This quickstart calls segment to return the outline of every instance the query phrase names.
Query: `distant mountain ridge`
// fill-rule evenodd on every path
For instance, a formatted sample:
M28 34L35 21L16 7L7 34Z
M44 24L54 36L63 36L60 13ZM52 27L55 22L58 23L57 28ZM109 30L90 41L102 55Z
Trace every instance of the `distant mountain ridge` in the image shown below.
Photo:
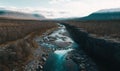
M35 13L29 13L21 12L17 11L7 10L3 8L0 8L0 17L3 18L17 19L21 19L30 20L41 20L46 18L43 16L43 15Z
M91 14L88 16L83 18L83 19L90 20L116 20L120 19L120 9L103 9L105 10L100 10L96 12Z
M89 15L84 17L78 18L74 18L69 20L79 20L77 21L82 20L120 20L120 8L116 8L114 9L106 9L100 10Z
M28 8L30 7L26 8L28 7L23 8L9 7L0 7L0 10L8 10L18 12L28 13L32 14L38 14L43 15L46 19L50 19L61 18L71 17L70 12L59 10L48 9L40 8ZM37 16L37 17L38 17L39 16ZM35 16L36 16L36 15L35 15Z
M120 8L114 8L110 9L103 9L96 12L98 13L102 13L105 12L103 13L108 12L120 12Z

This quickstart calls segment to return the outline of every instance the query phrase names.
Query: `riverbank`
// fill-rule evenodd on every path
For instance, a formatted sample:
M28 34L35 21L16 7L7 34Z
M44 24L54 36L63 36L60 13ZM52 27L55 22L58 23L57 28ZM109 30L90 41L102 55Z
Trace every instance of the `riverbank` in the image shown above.
M68 24L64 23L57 23L55 24L59 27L49 28L46 33L45 29L44 31L41 30L39 34L39 31L33 33L21 39L19 39L15 41L1 45L0 48L0 70L7 71L12 71L10 70L19 71L62 71L110 71L119 70L120 62L120 43L109 41L95 37L94 37L90 35L86 32L82 30ZM71 50L69 52L69 49L73 49Z
M91 35L95 37L99 38L97 37L105 39L112 41L117 41L115 42L120 41L120 31L119 33L120 29L119 26L120 28L120 23L119 25L120 21L120 20L91 20L87 21L89 20L84 21L76 20L67 20L69 21L65 20L67 21L62 21L68 23L69 24L78 27L76 28L80 28L86 31L91 34L93 34Z
M44 47L45 48L49 48L53 50L54 52L55 53L51 53L48 57L47 61L46 62L44 67L43 65L43 69L45 69L42 71L81 71L79 70L83 71L81 70L92 71L98 71L97 68L97 66L91 58L84 53L84 51L80 50L81 51L77 50L79 46L78 45L77 43L70 38L70 34L66 28L65 26L60 24L60 27L52 33L48 35L46 35L42 37L37 39L37 41L39 44L39 45ZM68 52L67 52L70 48L72 49L74 50L72 50ZM70 44L67 44L68 43Z
M64 68L68 69L68 67L66 67L63 65L65 61L66 56L68 49L73 48L72 45L73 47L74 41L71 40L71 38L69 38L69 34L66 29L63 25L57 24L59 25L58 29L54 30L51 34L45 34L44 36L36 38L36 40L40 46L41 46L47 49L51 49L52 51L52 53L50 53L46 62L44 66L43 64L43 68L44 70L42 71L67 71L62 69L64 69ZM39 68L38 70L40 70Z
M51 28L47 28L50 30L45 30L41 32L41 31L39 32L37 31L26 36L20 39L18 39L14 41L8 42L0 45L0 71L14 71L12 70L19 71L24 71L26 67L27 64L32 61L38 59L37 57L37 54L35 54L36 50L36 49L41 48L39 49L40 55L44 55L45 52L46 54L48 49L43 48L39 46L38 45L36 41L35 40L36 37L41 36L42 36L42 35L44 32L51 33L51 31L55 30L57 27L52 28L54 27ZM44 59L45 61L45 58L41 57L42 58L38 58L42 60L41 61Z
M79 29L78 29L75 27L65 23L61 23L66 26L66 28L70 34L72 39L78 44L80 45L79 50L82 50L80 49L84 50L85 53L93 59L91 60L94 60L97 65L98 66L100 71L110 71L119 70L120 62L120 58L119 53L120 55L119 51L120 53L120 43L108 41L103 39L101 39L94 37L90 36L87 32L83 31L82 31Z

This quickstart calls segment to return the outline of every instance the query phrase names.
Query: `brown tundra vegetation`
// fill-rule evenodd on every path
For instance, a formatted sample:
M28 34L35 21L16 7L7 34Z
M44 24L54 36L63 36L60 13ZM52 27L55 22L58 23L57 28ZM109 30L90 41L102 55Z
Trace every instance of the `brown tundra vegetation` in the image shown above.
M89 33L94 34L95 34L95 36L99 37L103 37L111 39L115 39L120 41L120 20L104 20L98 21L94 20L88 21L80 21L72 20L70 21L66 21L66 23L68 23L79 28L81 28Z
M58 27L56 23L47 21L30 20L22 20L6 19L2 19L1 17L0 22L0 71L10 71L14 70L19 71L24 71L24 68L26 64L30 61L34 59L33 55L33 51L38 47L37 41L36 43L34 39L36 36L40 36L45 32L47 32L54 29Z
M8 41L6 42L11 41L27 36L25 35L27 35L31 33L33 33L37 32L42 33L51 28L53 28L57 27L57 24L52 22L39 21L35 20L19 20L5 19L0 19L0 44L5 42Z

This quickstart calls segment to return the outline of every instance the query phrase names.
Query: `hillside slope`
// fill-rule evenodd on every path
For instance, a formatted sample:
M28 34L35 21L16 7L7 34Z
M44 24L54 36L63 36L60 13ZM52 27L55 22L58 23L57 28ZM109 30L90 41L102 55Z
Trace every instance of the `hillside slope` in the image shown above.
M26 13L18 11L7 10L1 9L0 10L0 17L5 18L15 19L19 19L32 20L41 20L46 18L42 15L38 14Z

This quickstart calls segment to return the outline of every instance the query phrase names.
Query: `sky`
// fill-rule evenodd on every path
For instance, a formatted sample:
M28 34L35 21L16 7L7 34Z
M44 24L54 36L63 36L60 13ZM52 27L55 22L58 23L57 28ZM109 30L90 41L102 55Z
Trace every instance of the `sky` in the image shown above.
M0 7L10 8L15 9L23 9L27 11L33 10L31 11L37 10L41 10L39 11L46 12L42 14L46 14L50 13L49 14L48 16L59 17L79 17L88 15L93 12L103 9L116 8L120 8L120 0L0 0Z

